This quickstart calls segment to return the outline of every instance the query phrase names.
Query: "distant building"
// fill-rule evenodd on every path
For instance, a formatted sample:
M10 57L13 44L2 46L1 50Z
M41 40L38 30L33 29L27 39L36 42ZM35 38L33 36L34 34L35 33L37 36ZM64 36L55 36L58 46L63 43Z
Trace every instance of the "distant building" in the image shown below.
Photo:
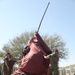
M75 64L73 64L68 66L62 67L59 68L59 72L60 74L58 75L74 75L75 73Z

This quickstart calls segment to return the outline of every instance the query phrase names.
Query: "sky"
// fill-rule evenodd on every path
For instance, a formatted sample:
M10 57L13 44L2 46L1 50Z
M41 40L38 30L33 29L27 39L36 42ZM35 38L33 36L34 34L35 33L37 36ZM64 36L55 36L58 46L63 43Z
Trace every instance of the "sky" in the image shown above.
M15 37L20 35L26 31L29 32L29 31L33 31L34 29L36 32L38 27L44 12L46 7L49 1L50 3L50 4L43 20L40 28L39 32L40 36L42 34L46 34L50 35L57 34L61 36L66 44L66 48L68 48L68 50L69 54L68 59L64 60L62 60L59 62L59 66L62 67L67 66L73 64L75 64L75 44L74 46L75 42L75 35L74 37L75 29L75 0L0 0L0 50L1 52L3 45L4 47L4 44L8 43L10 39L11 40L15 38Z

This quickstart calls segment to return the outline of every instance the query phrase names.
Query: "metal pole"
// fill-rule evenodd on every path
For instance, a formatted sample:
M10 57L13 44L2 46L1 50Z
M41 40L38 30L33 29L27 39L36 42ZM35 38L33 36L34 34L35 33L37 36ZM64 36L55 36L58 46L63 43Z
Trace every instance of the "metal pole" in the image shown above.
M43 15L38 28L37 32L39 32L40 27L44 17L47 10L50 3L49 1L48 4Z

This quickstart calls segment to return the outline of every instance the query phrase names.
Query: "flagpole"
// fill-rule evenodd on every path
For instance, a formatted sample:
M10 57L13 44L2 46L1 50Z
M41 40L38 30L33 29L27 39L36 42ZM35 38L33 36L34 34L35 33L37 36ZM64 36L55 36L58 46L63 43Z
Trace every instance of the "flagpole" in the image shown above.
M48 2L48 4L43 15L38 28L37 32L39 32L40 27L44 17L49 6L50 2Z

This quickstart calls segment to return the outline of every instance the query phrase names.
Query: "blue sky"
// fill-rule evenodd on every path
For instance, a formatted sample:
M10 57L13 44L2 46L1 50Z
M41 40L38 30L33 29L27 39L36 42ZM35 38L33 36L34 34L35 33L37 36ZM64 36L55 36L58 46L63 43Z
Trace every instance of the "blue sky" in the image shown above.
M75 55L75 50L74 46L75 48L74 42L75 44L75 35L74 37L75 29L75 1L73 0L0 0L0 50L2 50L3 45L9 42L9 40L11 40L17 36L18 36L24 32L27 31L37 30L39 24L46 7L49 1L50 3L49 7L48 9L43 20L39 33L42 34L47 34L51 35L56 34L60 35L66 43L66 48L68 48L69 54L69 58L66 60L61 60L59 63L59 65L63 67L64 66L70 65L71 64L75 64L75 59L74 61Z

